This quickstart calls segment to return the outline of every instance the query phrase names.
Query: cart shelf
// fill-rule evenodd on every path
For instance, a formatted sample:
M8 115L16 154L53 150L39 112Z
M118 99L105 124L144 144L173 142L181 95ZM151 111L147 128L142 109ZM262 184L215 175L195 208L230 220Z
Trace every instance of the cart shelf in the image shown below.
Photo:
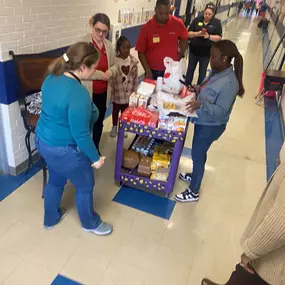
M148 178L144 177L136 176L135 174L127 173L121 173L120 180L123 183L130 185L134 187L143 187L149 189L155 190L157 191L164 192L165 189L167 185L167 182L155 180L152 180Z
M116 160L115 167L115 181L119 184L125 183L134 187L149 189L164 193L167 197L173 190L176 178L177 171L185 140L187 134L188 122L184 132L179 132L164 130L160 129L129 122L120 121L119 126L117 142ZM123 151L124 139L124 132L128 132L133 133L139 135L162 140L174 143L174 148L168 176L167 182L155 180L152 180L149 178L138 176L136 171L127 171L122 168Z
M129 132L144 136L151 138L161 139L162 140L174 143L178 140L184 141L186 134L186 130L185 132L181 132L171 131L145 126L134 123L121 121L119 127L123 129L125 132Z

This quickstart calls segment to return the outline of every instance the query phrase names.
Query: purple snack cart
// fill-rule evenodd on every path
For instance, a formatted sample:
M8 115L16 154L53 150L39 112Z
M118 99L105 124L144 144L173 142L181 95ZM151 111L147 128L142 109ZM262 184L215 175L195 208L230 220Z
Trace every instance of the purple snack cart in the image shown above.
M115 169L115 180L118 185L125 184L136 188L136 187L154 190L159 192L164 193L165 197L169 196L173 190L176 178L177 171L180 159L183 149L188 127L188 122L184 132L178 132L165 130L137 124L129 122L120 121L119 126L117 142L117 147ZM174 143L174 149L171 162L169 171L169 175L166 182L157 180L153 180L149 178L143 177L138 175L136 170L128 171L122 168L123 151L124 139L124 132L128 132L136 134L140 136L144 136L150 138L158 139Z

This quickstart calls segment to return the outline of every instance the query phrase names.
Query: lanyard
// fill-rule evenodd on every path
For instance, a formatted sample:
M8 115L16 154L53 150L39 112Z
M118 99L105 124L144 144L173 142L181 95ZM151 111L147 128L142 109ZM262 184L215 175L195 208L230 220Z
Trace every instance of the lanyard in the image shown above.
M78 77L78 76L73 73L74 72L68 71L69 74L81 84L81 81Z

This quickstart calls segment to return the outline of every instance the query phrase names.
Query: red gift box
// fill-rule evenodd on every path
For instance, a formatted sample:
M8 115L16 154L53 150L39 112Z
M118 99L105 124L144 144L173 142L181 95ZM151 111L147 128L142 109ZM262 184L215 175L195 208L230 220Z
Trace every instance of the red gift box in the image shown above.
M159 116L158 112L151 111L147 110L143 107L136 108L130 107L128 107L123 113L121 116L121 120L126 122L130 122L153 127L156 127L158 122Z

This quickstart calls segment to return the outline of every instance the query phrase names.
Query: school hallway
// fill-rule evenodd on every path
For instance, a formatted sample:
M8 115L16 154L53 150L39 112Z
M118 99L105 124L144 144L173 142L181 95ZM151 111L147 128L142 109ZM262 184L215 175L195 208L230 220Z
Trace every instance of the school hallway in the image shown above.
M68 209L67 216L53 229L49 231L43 229L42 172L38 172L11 194L0 202L0 284L11 285L86 284L91 285L199 285L204 276L221 283L225 282L240 259L241 251L239 241L266 183L265 113L263 104L259 106L255 104L263 65L261 32L257 27L257 22L242 18L234 18L224 26L224 38L234 40L244 58L244 82L246 93L243 99L238 98L226 131L220 139L210 149L199 203L174 203L174 195L183 191L188 185L177 178L174 191L168 199L134 190L133 198L138 200L128 207L124 201L129 192L116 186L113 180L116 148L116 139L110 137L111 123L111 115L105 121L101 152L107 157L103 168L95 172L96 182L94 193L95 208L105 221L114 225L114 231L109 237L101 237L82 231L75 206L74 196L75 190L71 184L66 186L62 206ZM179 172L191 170L191 148L193 125L190 125L183 155L180 161ZM116 203L113 199L119 191L123 191ZM130 135L125 142L127 147L134 137ZM149 203L146 207L140 203Z

